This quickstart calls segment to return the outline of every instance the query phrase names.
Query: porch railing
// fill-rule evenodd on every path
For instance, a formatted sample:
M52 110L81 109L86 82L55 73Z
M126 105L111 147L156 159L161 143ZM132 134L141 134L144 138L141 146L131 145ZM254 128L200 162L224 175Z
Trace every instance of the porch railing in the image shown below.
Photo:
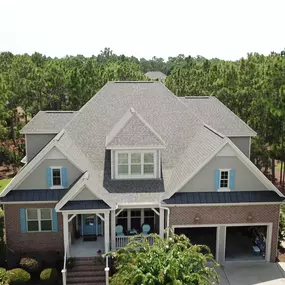
M63 268L61 272L62 272L62 284L65 285L66 285L67 275L67 267L66 269L67 258L68 244L67 244L65 249L64 260L64 264Z
M126 246L129 243L130 239L134 237L135 236L116 236L116 249L122 248ZM148 236L147 238L151 246L153 243L153 237ZM139 240L141 238L139 237L135 237Z

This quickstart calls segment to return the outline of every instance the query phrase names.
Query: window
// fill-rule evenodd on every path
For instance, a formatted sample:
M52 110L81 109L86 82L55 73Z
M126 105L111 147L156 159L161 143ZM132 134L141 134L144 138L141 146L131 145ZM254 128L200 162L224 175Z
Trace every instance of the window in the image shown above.
M62 186L62 181L61 168L52 168L52 186Z
M155 170L156 172L155 163L155 151L144 151L142 152L121 152L117 153L117 170L116 174L117 178L144 178L142 177L151 178L156 178Z
M52 231L52 216L51 209L47 208L43 209L36 209L32 208L34 209L28 209L26 210L27 222L27 232L44 231Z
M230 175L229 174L229 170L220 170L220 188L229 188L229 179Z

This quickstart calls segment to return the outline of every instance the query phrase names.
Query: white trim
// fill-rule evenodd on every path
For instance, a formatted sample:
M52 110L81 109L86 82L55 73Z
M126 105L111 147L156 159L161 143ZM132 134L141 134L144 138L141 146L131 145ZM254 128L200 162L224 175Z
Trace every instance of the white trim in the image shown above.
M231 169L219 169L219 189L217 189L217 191L224 192L226 192L231 191L230 186L230 173ZM223 172L227 172L228 174L227 183L227 187L221 187L222 173ZM224 178L223 180L225 180Z
M27 136L25 133L25 146L26 158L26 162L29 162L28 153L28 147Z
M111 150L111 179L114 179L115 177L114 170L114 166L116 162L114 152L115 151Z
M49 167L51 170L51 181L52 187L51 185L50 189L63 189L62 176L62 168L64 167L60 166L51 166ZM59 169L60 171L60 183L62 184L58 185L53 185L53 171L54 169L57 170Z
M68 222L72 222L70 221L74 220L72 219L78 215L74 214L68 219Z
M253 138L249 137L249 160L251 156L251 147L252 139Z
M206 206L204 207L211 206L224 206L222 207L231 206L237 206L254 205L279 205L283 203L281 202L250 202L246 203L212 203L206 204L208 203L202 204L166 204L168 208L169 207L195 207Z
M133 151L128 149L129 150L119 151L115 151L114 158L115 156L115 179L119 180L123 180L128 179L126 180L133 179L154 179L158 178L157 173L157 152L154 150L143 150L145 149L137 150ZM133 154L140 154L140 163L134 164L136 165L140 165L141 167L141 174L133 175L131 173L131 164L132 166L131 159L131 155ZM118 173L119 161L118 156L121 154L127 154L128 158L128 163L126 164L121 164L123 165L127 165L128 167L128 174L120 174ZM150 152L153 156L153 163L144 164L144 155L145 154ZM144 165L153 165L153 174L144 174Z
M130 209L143 208L147 208L160 207L161 203L149 203L145 202L147 203L129 203L125 204L127 203L118 204L116 208L117 209L121 208L126 209Z
M59 201L11 201L7 202L1 201L1 204L43 204L52 203L56 203ZM20 189L19 191L21 191Z
M107 209L109 210L103 209L105 210L101 209L89 209L83 210L79 209L81 210L60 210L56 212L61 212L63 214L91 214L104 213L109 211L113 209Z
M52 134L56 135L60 132L58 131L53 131L39 132L24 132L20 131L21 134L28 135L35 135L48 134Z
M53 230L53 223L52 208L27 208L25 209L26 219L26 225L27 233L31 233L46 232L52 232ZM31 221L37 221L38 223L38 230L30 231L28 229L28 222ZM41 221L51 221L51 230L41 230ZM41 216L41 210L45 210L44 209L50 210L50 219L42 219ZM28 219L28 210L37 210L37 219Z

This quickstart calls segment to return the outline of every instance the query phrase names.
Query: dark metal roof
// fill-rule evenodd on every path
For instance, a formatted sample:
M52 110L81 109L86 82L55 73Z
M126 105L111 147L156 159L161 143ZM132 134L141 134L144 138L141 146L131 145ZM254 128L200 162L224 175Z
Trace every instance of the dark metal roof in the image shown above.
M280 197L275 191L232 191L230 192L184 192L176 193L169 199L163 201L167 204L217 204L238 203L247 203L270 202L280 202L284 200L284 197Z
M81 200L79 201L70 201L65 204L61 209L62 210L80 210L97 209L110 209L110 208L104 201L100 200Z
M0 203L3 202L21 202L42 201L59 201L66 194L69 189L41 189L39 190L13 190L7 193L7 195L1 198L0 199Z

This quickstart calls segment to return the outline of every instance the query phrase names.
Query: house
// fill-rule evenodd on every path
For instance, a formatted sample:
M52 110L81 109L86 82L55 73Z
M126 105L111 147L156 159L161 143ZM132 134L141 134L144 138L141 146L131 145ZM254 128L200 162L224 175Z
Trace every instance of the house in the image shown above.
M147 71L149 72L145 73L145 76L155 81L156 80L163 82L164 82L167 76L163 73L160 71Z
M77 112L46 111L39 112L21 131L26 137L26 164L19 172L1 194L1 200L4 205L7 243L8 248L19 253L39 252L43 253L52 251L74 257L96 256L99 250L106 252L125 246L133 234L142 231L142 224L150 225L150 231L163 237L168 233L164 230L170 227L176 232L185 234L194 242L208 245L219 263L237 260L275 261L277 254L278 226L280 205L285 198L278 190L250 161L251 138L257 134L218 100L213 97L177 97L160 82L109 82Z

